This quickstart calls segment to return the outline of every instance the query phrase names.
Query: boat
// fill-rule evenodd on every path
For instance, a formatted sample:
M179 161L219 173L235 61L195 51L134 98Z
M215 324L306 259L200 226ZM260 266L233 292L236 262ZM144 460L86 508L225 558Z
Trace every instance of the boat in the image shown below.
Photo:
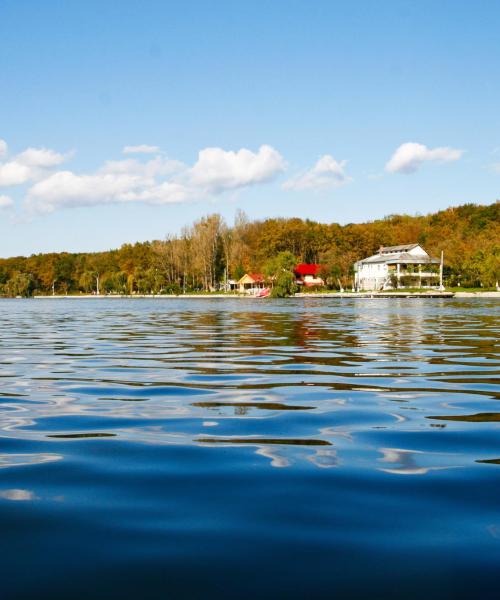
M270 295L270 288L263 288L256 293L255 297L258 298L262 298L269 297Z

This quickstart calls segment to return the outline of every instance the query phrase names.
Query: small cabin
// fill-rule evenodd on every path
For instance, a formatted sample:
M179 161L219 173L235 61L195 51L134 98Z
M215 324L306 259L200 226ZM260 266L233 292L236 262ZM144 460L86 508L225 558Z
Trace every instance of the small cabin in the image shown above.
M254 294L266 287L265 278L264 274L258 273L252 273L250 274L246 274L241 277L237 283L238 289L240 293Z

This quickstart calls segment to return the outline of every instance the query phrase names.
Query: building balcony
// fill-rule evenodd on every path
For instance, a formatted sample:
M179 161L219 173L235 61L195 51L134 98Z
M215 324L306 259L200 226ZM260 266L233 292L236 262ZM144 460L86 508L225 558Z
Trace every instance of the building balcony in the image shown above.
M439 272L419 271L410 272L405 270L399 272L394 271L389 274L394 275L398 277L415 277L428 278L432 277L439 278Z

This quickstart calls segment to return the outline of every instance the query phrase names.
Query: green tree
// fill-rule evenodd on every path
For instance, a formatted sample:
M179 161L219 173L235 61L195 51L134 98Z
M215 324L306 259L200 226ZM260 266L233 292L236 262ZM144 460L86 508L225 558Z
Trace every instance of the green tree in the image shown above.
M73 286L73 275L75 263L75 256L67 253L63 253L58 258L54 270L54 276L56 285L66 294Z
M96 278L93 271L85 270L80 277L79 281L79 285L82 291L88 294L96 289Z
M18 296L24 297L28 297L32 296L35 288L35 280L32 274L17 272L13 276L7 283L8 294L15 297Z
M264 266L264 272L272 283L272 288L271 293L272 297L282 298L293 295L297 291L298 287L295 282L295 277L293 270L296 264L296 258L290 251L284 251L279 253L276 257L269 259Z
M277 276L274 282L271 292L271 296L275 298L281 298L288 297L296 293L299 288L295 282L295 277L292 272L283 270Z

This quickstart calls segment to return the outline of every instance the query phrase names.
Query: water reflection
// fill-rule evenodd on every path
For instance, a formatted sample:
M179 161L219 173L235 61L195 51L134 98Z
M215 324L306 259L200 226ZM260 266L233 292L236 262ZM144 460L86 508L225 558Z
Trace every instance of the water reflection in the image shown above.
M286 410L310 410L316 408L313 406L296 406L275 402L212 402L195 402L191 405L204 408L217 408L232 407L248 409L255 408L262 410L275 410L279 411ZM235 412L235 414L243 415L248 413L246 412Z
M315 595L315 582L331 582L332 572L362 586L358 597L369 597L380 579L407 574L417 586L422 578L407 570L414 567L428 579L443 555L465 571L471 560L500 565L493 525L499 522L500 474L498 316L498 301L318 300L309 298L279 302L187 300L0 301L0 466L2 473L0 520L4 550L38 543L32 531L40 531L40 543L27 565L37 564L53 534L66 551L58 554L39 580L49 582L77 546L87 571L110 577L109 590L130 591L116 582L130 573L141 573L138 597L155 577L170 582L188 572L184 585L166 592L177 598L199 577L248 581L248 573L266 570L270 593L288 595L280 586L284 580L308 584L298 588L302 597ZM102 547L99 564L108 566L110 555L119 567L120 578L95 565L96 539ZM276 584L276 556L287 574ZM434 585L420 592L440 588L443 573L435 573ZM372 573L373 586L362 587L365 573ZM14 551L11 568L24 563ZM197 588L191 597L204 597Z
M97 438L116 437L117 434L112 433L92 432L86 432L84 433L76 433L54 434L48 434L47 436L48 438L65 439L76 439Z
M13 467L37 465L61 460L63 456L59 454L50 453L28 454L13 454L0 454L0 468Z
M484 423L499 421L499 413L486 409L499 392L492 383L499 364L493 341L497 333L493 304L467 305L467 321L459 315L464 306L446 302L370 301L335 303L306 299L299 303L210 303L129 304L126 311L117 304L58 304L14 305L14 312L2 311L3 336L0 342L0 370L3 380L0 408L0 436L12 439L95 440L117 437L157 443L163 434L165 443L256 444L266 447L332 443L333 438L317 436L332 421L349 435L367 435L376 450L383 431L418 431L424 416L433 421ZM221 429L218 437L208 440L198 435L206 426ZM449 414L435 415L436 401L447 408ZM325 460L309 460L313 466L330 461L331 457ZM335 461L342 456L342 448L335 448ZM404 465L413 456L405 454ZM469 407L477 410L463 413Z
M0 499L3 499L13 501L32 501L38 499L34 492L29 490L23 489L6 489L4 490L0 490Z
M320 468L330 468L334 467L338 465L338 460L337 451L332 449L319 449L313 454L306 457L311 463Z
M500 413L477 413L479 414L461 415L452 415L430 416L426 417L430 419L451 421L474 422L500 422Z
M316 439L282 438L256 438L230 437L226 438L208 437L203 438L197 438L196 442L203 443L217 443L239 445L239 444L262 445L262 444L267 445L271 444L284 445L307 446L328 446L332 444L328 441Z
M388 473L400 475L424 475L432 471L447 469L458 466L457 465L443 466L438 466L431 464L444 458L437 453L426 453L421 451L393 448L381 448L380 451L384 457L378 459L382 462L389 463L395 466L380 468L381 471ZM425 466L420 463L429 463L430 461L431 465Z

